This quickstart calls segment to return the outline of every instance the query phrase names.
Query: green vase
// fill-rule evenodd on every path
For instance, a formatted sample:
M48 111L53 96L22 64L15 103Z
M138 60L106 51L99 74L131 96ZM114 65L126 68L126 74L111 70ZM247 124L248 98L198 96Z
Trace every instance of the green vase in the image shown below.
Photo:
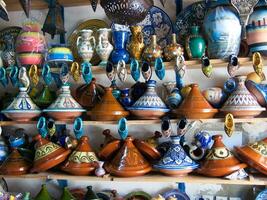
M189 36L187 37L186 44L186 48L187 54L190 60L191 59L199 59L204 55L205 55L206 44L204 38L199 33L200 26L192 26L191 28L191 32Z
M53 200L53 199L50 195L47 189L45 183L44 185L43 183L42 188L35 198L34 200Z
M35 97L34 102L41 108L46 108L55 101L56 97L56 96L55 92L51 91L47 85L45 85L41 93L39 93L39 95Z
M75 199L68 189L67 187L64 187L63 193L60 199L61 200L75 200Z

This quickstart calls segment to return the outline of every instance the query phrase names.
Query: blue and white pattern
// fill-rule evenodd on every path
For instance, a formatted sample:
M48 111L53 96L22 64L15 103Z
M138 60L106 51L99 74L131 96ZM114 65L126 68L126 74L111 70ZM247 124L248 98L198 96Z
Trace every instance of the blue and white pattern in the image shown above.
M263 191L259 193L255 200L266 200L267 198L267 190L263 190Z

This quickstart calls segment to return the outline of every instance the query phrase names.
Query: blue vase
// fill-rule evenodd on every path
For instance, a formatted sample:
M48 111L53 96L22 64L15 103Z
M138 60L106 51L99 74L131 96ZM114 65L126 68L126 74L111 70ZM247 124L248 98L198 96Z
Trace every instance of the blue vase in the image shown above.
M182 96L181 96L179 91L176 87L175 89L173 89L170 95L169 94L167 98L167 102L168 106L172 109L174 109L178 108L178 107L182 100Z
M130 89L128 88L123 89L121 91L121 95L120 100L121 104L125 107L127 107L131 106L132 102L132 101L129 95Z
M114 31L113 34L114 45L115 47L113 51L112 52L111 57L112 61L114 64L118 64L119 61L122 60L127 64L130 58L129 52L126 49L126 45L128 41L129 37L129 33L126 31Z
M208 54L209 58L220 59L228 59L230 55L238 55L240 46L241 38L241 32L242 28L241 23L238 12L232 5L229 0L219 0L215 1L211 0L209 2L209 9L205 16L203 23L204 31L206 35L208 42Z
M44 138L46 138L48 133L46 119L45 117L40 117L37 124L37 128L38 130L40 135Z

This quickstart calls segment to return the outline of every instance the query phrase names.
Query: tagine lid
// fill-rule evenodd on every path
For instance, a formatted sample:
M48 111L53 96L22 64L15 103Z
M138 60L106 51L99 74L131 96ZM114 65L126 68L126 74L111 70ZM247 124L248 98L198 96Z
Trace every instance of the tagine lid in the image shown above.
M24 159L21 155L18 150L14 148L11 153L8 157L3 163L0 168L0 170L1 174L8 175L20 175L25 174L30 170L31 164L31 163Z
M89 138L86 136L82 136L76 148L69 157L67 161L65 162L61 168L63 170L72 174L83 175L90 174L95 168L95 162L99 160L98 159L92 149L89 143Z
M28 89L25 87L21 87L19 88L19 92L18 94L8 107L4 110L1 112L6 113L8 113L13 112L11 113L20 112L30 112L41 113L41 111L39 107L35 104L27 93Z
M204 160L202 161L201 166L197 171L198 173L209 176L219 177L228 175L234 172L244 168L248 166L244 163L240 163L238 159L234 157L234 156L230 150L223 144L222 139L222 135L215 135L211 138L215 141L212 147L209 151Z
M148 162L134 145L133 143L133 139L130 135L125 140L122 146L113 159L109 161L106 165L106 167L107 171L114 175L119 176L129 177L134 176L139 176L143 175L147 173L152 169L149 163Z
M134 141L133 142L137 149L144 155L151 160L156 160L160 159L161 155L159 151L154 147L146 142L138 139L134 139Z
M35 138L36 142L35 146L36 152L35 150L34 164L32 170L31 168L31 172L40 172L45 171L51 168L52 168L66 160L67 156L71 153L71 150L67 150L57 144L50 141L46 139L41 137L42 136L38 134Z
M251 144L248 144L242 147L235 147L235 150L242 160L252 167L265 174L266 176L267 174L267 138L264 139Z

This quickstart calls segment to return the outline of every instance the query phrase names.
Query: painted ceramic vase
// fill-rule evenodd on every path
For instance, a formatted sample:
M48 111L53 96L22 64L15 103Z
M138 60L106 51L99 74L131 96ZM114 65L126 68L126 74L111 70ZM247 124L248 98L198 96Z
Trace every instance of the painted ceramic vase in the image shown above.
M58 97L48 108L43 110L44 113L45 111L48 115L56 120L72 120L77 117L81 115L85 111L75 99L71 96L70 88L71 87L67 85L63 85L60 91L60 93Z
M145 46L144 41L142 30L142 26L131 26L130 28L132 33L131 40L128 46L129 54L130 52L131 57L137 60L141 60L141 57Z
M3 51L1 56L3 60L5 66L14 66L16 64L16 60L15 55L16 57L15 50L15 44L14 37L11 35L5 35L3 39L5 43L5 47L4 51Z
M206 176L219 177L226 176L233 173L233 172L237 171L246 167L247 165L243 163L240 163L237 158L235 158L231 151L223 144L222 137L221 135L214 135L212 138L214 141L212 148L209 150L207 155L203 161L201 162L201 166L197 171L197 172Z
M101 61L100 65L104 66L107 62L113 49L113 47L109 40L110 36L111 29L103 28L97 30L99 36L98 37L98 43L96 47L96 51L99 56L101 60Z
M22 122L28 121L40 115L41 111L37 105L33 102L27 93L27 88L23 87L20 87L19 90L20 90L18 95L17 96L8 107L4 110L2 110L2 113L7 117L13 120L20 121L24 121Z
M167 152L165 153L161 159L157 164L153 165L154 168L167 175L174 176L182 176L186 175L191 172L198 167L198 164L193 161L186 153L183 148L180 144L180 139L181 139L179 135L175 135L177 136L171 136L171 142Z
M155 62L156 58L161 58L162 56L162 51L161 47L157 44L157 37L156 35L152 35L151 41L150 45L145 48L143 52L143 59L147 61L148 62L152 63Z
M227 100L224 104L221 110L225 113L230 113L237 117L245 118L252 117L259 115L261 112L265 110L265 108L261 107L254 96L249 92L245 85L246 76L236 76L235 78L237 85L237 86L236 90L231 93Z
M156 81L152 80L148 80L150 81L147 81L147 89L145 93L130 107L126 109L130 110L131 114L140 119L157 119L161 117L166 113L170 111L163 101L157 94L155 89L156 85Z
M227 97L226 93L224 92L222 88L216 87L211 87L213 88L209 88L203 91L202 93L206 100L215 108L220 108L223 104L225 101Z
M127 64L130 58L129 52L126 50L126 46L129 38L129 34L128 31L114 31L113 34L114 46L115 46L114 50L113 50L111 55L111 59L113 63L114 64L118 64L119 61L122 60Z
M254 95L254 98L255 96L258 102L262 107L266 107L267 103L267 84L265 84L255 83L255 82L250 80L246 80L245 84L247 88L250 92L250 93Z
M186 48L187 54L190 60L191 59L199 59L203 56L204 56L206 48L206 44L204 39L200 33L199 34L200 27L198 26L192 26L191 29L190 35L187 37L186 42Z
M229 0L212 1L212 0L208 2L210 3L209 9L204 18L203 24L205 34L207 39L208 53L209 58L220 59L228 59L230 55L238 55L241 41L241 21L238 14L237 10L233 7Z
M179 105L182 101L183 98L182 97L178 89L176 88L174 89L173 89L171 93L167 96L166 101L168 106L172 109L177 109Z
M250 52L252 53L256 52L260 52L262 55L267 56L267 40L265 36L267 32L267 25L265 20L267 15L267 2L264 0L259 0L257 4L255 6L253 11L250 15L247 24L246 29L246 33L247 43L249 46Z
M76 43L78 51L78 53L84 62L90 62L93 56L94 51L96 44L94 36L92 36L93 32L93 31L89 29L85 29L80 31L81 36L78 37Z
M167 62L175 60L177 56L179 56L183 55L184 51L183 47L181 46L183 45L178 44L177 41L176 35L174 32L172 35L172 40L171 44L167 45L164 49L164 56Z
M128 88L123 89L121 91L121 95L120 100L121 104L125 107L128 107L132 105L132 101L130 95L130 89Z

